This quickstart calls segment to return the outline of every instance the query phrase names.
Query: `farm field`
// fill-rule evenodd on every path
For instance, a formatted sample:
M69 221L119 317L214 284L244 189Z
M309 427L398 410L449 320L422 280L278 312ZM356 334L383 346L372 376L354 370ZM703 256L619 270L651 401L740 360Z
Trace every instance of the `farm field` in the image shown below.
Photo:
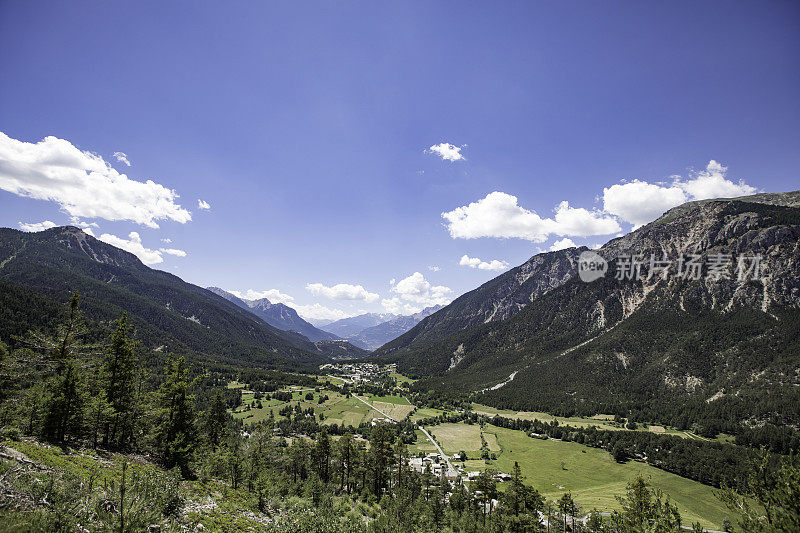
M606 512L619 507L615 497L624 494L627 483L640 473L676 503L686 524L698 520L707 528L718 529L728 512L714 495L712 488L636 461L622 464L615 462L609 453L575 443L530 438L522 431L506 429L491 425L467 424L462 422L441 424L427 427L448 456L464 450L469 458L464 464L466 471L492 468L505 472L512 471L514 461L518 461L528 484L533 486L549 499L555 499L570 490L577 501L586 511L596 508ZM233 415L248 424L264 420L273 412L276 420L282 418L277 412L287 405L313 408L315 413L324 415L324 424L342 424L355 426L383 416L354 397L346 397L334 391L321 388L320 392L293 390L291 402L261 399L262 407L242 411L240 407ZM403 396L382 396L364 395L365 400L395 418L402 419L415 409ZM604 414L593 418L557 418L561 424L588 425L592 424L609 429L621 429ZM475 404L475 412L551 420L556 418L542 413L503 411ZM435 448L418 429L417 442L409 446L411 454L435 452ZM409 417L413 421L443 414L441 409L419 408ZM481 435L496 459L487 461L481 459ZM252 391L242 390L243 403L249 404L255 399ZM648 431L672 433L669 429L651 426ZM321 394L329 398L322 404L318 403ZM310 392L314 400L306 400ZM242 389L242 384L231 384Z
M448 414L448 411L438 409L430 408L418 408L410 417L411 422L416 422L422 419L436 417L444 414Z
M476 424L471 425L462 423L447 423L426 428L437 440L445 453L450 456L461 451L465 451L468 457L478 459L480 456L481 442L481 435L482 431L480 425ZM491 452L499 452L501 449L494 433L484 432L484 437Z
M598 427L598 429L613 430L625 429L622 425L613 421L613 415L597 415L593 417L559 417L541 412L515 411L511 410L498 409L481 404L473 403L472 410L477 413L489 416L497 415L508 418L513 418L523 420L537 420L548 423L555 420L562 425L570 425L576 427L587 427L593 425Z
M245 424L257 423L266 420L269 416L272 411L276 421L284 418L278 412L287 405L293 407L300 404L303 409L313 408L316 414L324 417L323 424L350 425L356 427L375 418L384 418L382 414L366 405L354 397L347 398L335 391L322 389L318 392L308 389L292 390L292 401L284 402L275 399L261 400L262 407L251 407L247 410L243 405L250 405L255 400L253 391L243 390L242 395L243 406L231 412L235 419L243 419ZM386 397L369 397L365 399L394 418L401 419L408 415L414 408L403 397L388 396ZM328 400L321 404L317 402L322 395L328 395ZM313 400L304 399L310 392L313 396ZM241 388L244 386L233 387L229 388Z
M474 412L490 416L496 415L523 420L537 420L548 423L555 420L561 425L569 425L575 427L584 427L595 426L599 429L613 431L626 429L622 423L614 422L614 415L600 414L590 417L560 417L541 412L518 411L498 409L481 404L473 403L472 408ZM672 435L699 440L711 440L699 436L691 432L670 428L658 425L639 425L637 431L649 431L655 433ZM725 441L731 441L729 436L722 435L716 440Z
M627 483L640 473L656 487L661 489L678 507L686 524L699 520L706 528L721 529L721 521L729 515L727 509L714 495L712 487L672 474L640 462L617 463L608 452L574 443L552 440L531 439L524 432L487 425L483 433L495 435L500 450L495 461L469 460L464 464L467 471L480 470L491 467L504 472L511 472L515 461L519 462L526 483L533 486L549 499L555 499L565 492L570 491L577 502L586 510L594 509L611 510L620 507L615 497L624 494ZM461 435L474 434L474 429L465 429Z

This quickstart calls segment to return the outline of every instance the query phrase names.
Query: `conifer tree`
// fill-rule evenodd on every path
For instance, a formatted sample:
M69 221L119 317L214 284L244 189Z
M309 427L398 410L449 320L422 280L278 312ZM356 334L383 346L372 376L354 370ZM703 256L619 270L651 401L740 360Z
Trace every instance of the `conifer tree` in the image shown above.
M106 381L105 392L106 399L112 408L112 415L106 420L103 444L107 446L122 448L128 444L133 432L133 423L134 403L136 391L136 374L138 363L136 355L137 343L128 338L127 314L123 313L122 317L117 320L117 327L111 338L111 344L105 355L103 367L103 375Z
M205 414L204 426L206 442L213 448L218 447L221 443L224 436L230 415L227 412L227 407L222 392L218 391L215 396L211 406Z
M90 364L97 346L83 343L87 331L79 311L79 296L77 292L72 295L66 322L59 327L54 337L35 332L30 334L27 343L31 348L34 360L29 362L32 368L41 368L44 373L46 398L44 404L42 435L46 440L62 443L70 438L80 434L84 422L85 392L84 368Z
M194 384L189 378L185 361L182 356L176 359L173 354L169 354L165 370L166 377L158 392L159 411L156 432L156 444L162 456L166 468L179 467L183 476L187 478L190 472L189 468L196 442L194 398L190 393L190 389Z

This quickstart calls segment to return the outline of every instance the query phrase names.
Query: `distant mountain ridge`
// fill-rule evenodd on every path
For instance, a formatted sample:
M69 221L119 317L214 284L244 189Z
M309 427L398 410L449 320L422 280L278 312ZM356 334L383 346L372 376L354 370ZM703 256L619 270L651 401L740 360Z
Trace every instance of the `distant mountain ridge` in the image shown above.
M411 315L401 315L371 327L366 328L355 335L348 337L348 340L355 345L371 351L379 348L385 344L402 335L418 324L423 319L440 310L443 306L439 305L426 308L419 312Z
M397 318L397 315L389 313L366 313L359 315L338 320L320 327L326 331L336 335L341 338L348 338L356 335L365 329L378 325L390 320Z
M207 287L208 290L234 303L240 307L248 310L274 327L286 331L293 331L301 334L313 342L321 341L338 340L338 336L318 328L301 318L293 308L281 303L272 303L266 298L255 300L247 300L239 298L225 290L218 287Z
M39 293L57 302L65 303L76 289L81 295L81 308L90 319L107 322L117 318L125 311L144 347L187 354L195 360L244 366L252 365L264 367L312 368L325 360L312 343L301 335L276 329L246 310L200 287L187 283L175 275L146 267L135 255L94 238L76 227L64 226L33 233L6 228L0 229L0 281Z

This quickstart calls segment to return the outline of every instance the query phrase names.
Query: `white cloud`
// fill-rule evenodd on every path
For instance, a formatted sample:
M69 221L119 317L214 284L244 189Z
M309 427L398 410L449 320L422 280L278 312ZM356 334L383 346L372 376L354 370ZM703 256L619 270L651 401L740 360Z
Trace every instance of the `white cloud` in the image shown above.
M441 270L439 266L428 266L428 270L429 270L433 272L437 272Z
M451 237L468 239L485 237L506 238L519 238L542 243L552 234L577 236L604 235L616 232L621 229L615 219L581 208L571 208L567 202L561 202L555 211L555 219L541 217L537 214L518 205L517 197L498 191L488 194L485 198L442 214Z
M429 153L433 153L444 159L452 162L465 159L461 152L462 148L466 145L460 147L446 142L439 143L441 144L431 146L428 150Z
M302 318L312 321L317 320L328 320L332 321L350 317L361 313L349 313L341 310L326 307L317 303L309 305L299 305L291 303L286 304L295 309Z
M474 269L475 268L482 270L497 271L505 270L510 267L508 262L494 259L488 262L482 260L478 258L471 258L466 254L461 257L458 265L467 266Z
M17 222L21 230L27 232L38 232L58 226L55 223L49 220L46 220L41 222L35 223L29 223Z
M165 244L169 244L173 242L172 241L170 238L163 238L162 237L161 242Z
M604 208L606 212L613 214L637 227L652 221L670 209L690 200L699 200L726 197L735 197L753 194L758 190L741 180L737 183L726 178L727 167L712 159L704 170L695 173L687 179L675 177L671 185L656 184L638 180L626 183L616 184L608 188L604 188L603 195Z
M613 185L603 190L603 201L605 211L637 226L642 225L653 220L671 208L684 203L687 199L683 190L676 186L665 187L637 180L627 183Z
M678 186L682 188L694 200L744 196L753 194L757 192L756 188L746 184L742 179L737 184L726 178L727 168L715 160L711 160L704 171L701 171L695 174L694 178L684 182L678 182Z
M135 255L146 265L158 264L164 261L160 251L148 249L143 246L140 235L136 232L131 232L127 240L111 234L102 234L98 239L102 241L127 251Z
M160 248L159 251L163 253L179 257L186 257L187 253L184 251L179 249L169 248Z
M566 235L583 237L597 235L607 235L612 234L621 230L619 224L614 218L601 215L600 213L581 208L572 208L567 201L562 201L555 211L555 226L552 233L562 236Z
M178 196L175 191L149 180L142 182L133 180L115 170L100 156L77 148L68 141L50 136L37 143L29 143L15 140L0 131L0 189L25 197L56 202L70 216L113 220L126 220L157 229L159 220L172 220L183 224L191 220L191 213L176 203Z
M209 203L203 200L199 199L198 200L198 208L202 210L209 210L211 207Z
M550 246L550 251L556 251L564 249L573 247L577 247L577 244L568 238L563 238L563 239L555 241L551 247Z
M94 222L88 222L82 221L77 217L71 217L71 224L82 229L85 233L94 237L93 228L98 229L99 225Z
M131 166L131 164L126 154L122 152L114 152L112 155L117 161L122 163L129 167Z
M432 286L421 273L417 272L395 283L390 290L398 296L382 300L381 304L387 311L397 314L407 314L419 312L424 308L435 305L447 305L450 301L448 295L453 291L449 288L444 286Z
M403 300L399 297L393 297L391 298L383 299L381 303L386 312L398 315L405 315L417 313L422 310L421 306L401 301Z
M367 291L363 286L340 283L333 286L326 286L320 283L311 283L306 285L306 289L315 296L323 296L331 299L340 300L361 300L369 303L376 302L379 298L378 294Z
M231 290L226 291L242 299L249 300L257 300L265 298L269 300L272 303L281 303L288 304L290 303L295 299L291 296L284 293L277 289L270 289L262 291L258 291L251 289L249 289L243 292Z

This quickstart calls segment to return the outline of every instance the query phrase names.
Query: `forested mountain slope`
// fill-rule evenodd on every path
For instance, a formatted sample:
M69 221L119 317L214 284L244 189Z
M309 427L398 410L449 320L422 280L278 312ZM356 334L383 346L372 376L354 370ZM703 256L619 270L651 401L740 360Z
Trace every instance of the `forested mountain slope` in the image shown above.
M610 262L606 276L587 284L575 276L536 299L510 319L476 325L418 348L413 345L394 354L384 346L383 360L397 360L400 370L420 376L435 375L418 386L446 390L485 390L480 401L518 409L541 409L589 413L622 411L641 414L644 419L668 418L677 424L700 420L711 425L745 421L757 425L767 420L800 424L800 244L800 192L726 200L702 201L678 207L652 223L603 246L597 253ZM703 271L697 280L675 274L680 255L698 254ZM643 255L642 279L616 279L617 268L629 260L630 254ZM737 258L760 256L761 276L738 279ZM725 277L709 276L709 267L721 253L732 255ZM668 271L648 277L650 255L674 260ZM449 312L447 307L427 320Z
M506 319L512 316L525 306L548 291L561 285L574 276L577 270L577 259L583 249L570 248L563 250L536 255L525 263L493 279L479 287L461 296L445 307L422 320L408 332L383 346L375 352L376 357L401 357L404 352L420 349L435 342L440 339L474 325Z
M73 291L80 291L83 310L90 319L102 322L118 318L123 311L127 312L139 338L148 348L191 354L195 357L217 362L268 367L308 367L324 360L310 341L298 334L278 330L236 305L202 288L185 282L171 274L146 267L132 254L100 241L76 228L67 226L54 228L39 233L26 233L11 229L0 229L0 282L33 290L59 303L67 302Z

